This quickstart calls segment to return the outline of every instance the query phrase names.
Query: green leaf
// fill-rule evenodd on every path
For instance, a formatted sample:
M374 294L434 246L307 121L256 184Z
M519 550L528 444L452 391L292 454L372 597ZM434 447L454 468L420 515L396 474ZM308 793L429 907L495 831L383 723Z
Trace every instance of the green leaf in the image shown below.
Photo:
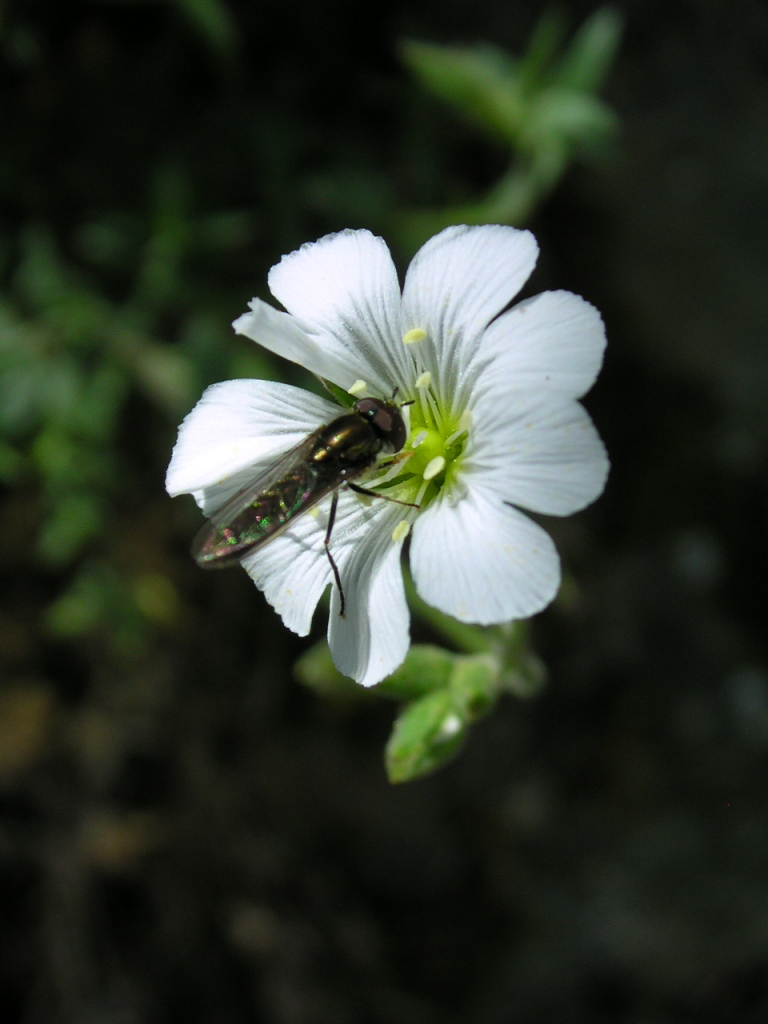
M103 346L104 338L111 326L113 319L113 311L108 301L74 284L68 296L47 311L45 321L65 346L71 349L98 350Z
M132 241L130 228L116 216L82 224L74 230L74 241L76 250L83 259L94 266L110 269L125 269L131 256Z
M551 9L543 13L534 30L525 53L520 62L519 72L521 88L525 94L538 90L546 79L557 54L565 39L567 24L562 11Z
M94 442L105 442L111 439L129 384L126 375L114 365L104 364L96 367L90 378L83 382L82 399L71 419L71 427L77 431L78 435Z
M48 484L62 490L88 483L92 480L92 466L84 448L63 426L57 424L40 431L35 437L30 449L30 454L35 467Z
M293 667L294 677L302 684L320 696L336 701L355 702L362 700L370 692L339 672L333 662L327 642L323 639L315 644L298 658Z
M178 620L180 605L178 593L172 582L162 573L153 572L140 574L132 583L130 589L137 609L148 621L165 626L171 625Z
M414 645L410 649L403 664L391 675L377 685L374 692L398 699L410 700L421 697L433 691L446 688L454 671L457 656L439 647L430 645Z
M502 51L492 46L481 46L470 48L446 47L409 41L402 48L403 59L426 86L437 96L453 105L497 138L514 143L521 124L525 106L521 94L517 65Z
M6 485L16 482L21 475L24 465L24 458L15 448L4 441L0 439L0 482Z
M237 40L236 23L227 5L220 0L172 0L211 48L222 56L228 56L234 48Z
M146 646L149 633L145 611L137 605L134 583L125 575L104 561L91 561L83 564L68 589L47 611L45 623L48 629L59 636L71 638L88 635L99 638L106 646L106 658L135 664L146 655Z
M75 580L71 587L52 604L46 615L46 625L51 632L61 637L76 637L95 630L104 620L107 606L105 599L104 589L97 578L89 573L83 572Z
M127 327L117 330L112 340L114 353L124 364L149 399L162 410L173 416L190 408L197 390L194 368L186 357L171 347L158 344L141 333Z
M255 217L251 211L229 210L201 217L197 225L198 245L205 250L216 253L241 248L253 241L256 233Z
M534 152L541 152L552 146L557 147L566 142L572 149L593 150L605 142L615 131L618 126L618 119L611 109L601 100L591 95L558 88L552 88L541 94L532 105L524 136L527 148Z
M14 281L15 286L28 302L37 309L44 309L67 296L70 285L52 233L48 228L35 225L26 228L23 232L21 240L22 256Z
M68 564L79 554L99 535L103 528L103 514L100 500L94 495L86 493L73 493L63 497L55 504L52 515L45 523L38 538L37 546L40 557L47 564L53 566L62 566Z
M46 381L51 379L49 367L45 366L46 374L41 373L42 366L31 363L27 365L12 365L0 375L0 432L14 439L20 439L28 432L38 425L43 404L41 398L46 386Z
M575 34L568 49L561 59L556 74L556 80L559 85L575 91L596 92L602 87L618 52L623 28L623 18L616 9L606 7L594 12Z

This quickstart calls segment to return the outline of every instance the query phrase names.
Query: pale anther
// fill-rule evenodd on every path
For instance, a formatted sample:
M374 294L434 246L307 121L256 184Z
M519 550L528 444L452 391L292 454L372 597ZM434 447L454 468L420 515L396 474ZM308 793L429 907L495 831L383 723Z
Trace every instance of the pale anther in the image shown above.
M411 442L411 447L415 449L424 442L428 435L426 430L422 430L417 433L413 438Z
M367 383L359 378L348 390L348 394L353 395L353 396L365 393L368 389Z
M430 386L431 380L431 375L430 371L425 371L418 377L415 383L415 387L419 389L425 389Z
M446 464L446 459L440 455L433 458L427 465L424 470L422 475L424 480L429 481L436 477L444 468Z
M405 345L409 345L423 341L427 336L427 332L422 328L413 328L404 333L402 340Z
M410 531L410 523L406 520L401 520L395 527L392 532L392 540L396 543L403 541L408 535Z

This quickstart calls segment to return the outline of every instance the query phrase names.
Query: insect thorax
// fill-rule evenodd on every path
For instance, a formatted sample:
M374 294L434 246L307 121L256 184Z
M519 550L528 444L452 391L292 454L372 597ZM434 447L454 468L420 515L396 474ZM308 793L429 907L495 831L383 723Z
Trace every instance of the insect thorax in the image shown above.
M342 472L346 470L363 470L373 464L382 447L382 441L372 426L360 417L348 414L329 424L319 436L312 454L312 461L324 471Z

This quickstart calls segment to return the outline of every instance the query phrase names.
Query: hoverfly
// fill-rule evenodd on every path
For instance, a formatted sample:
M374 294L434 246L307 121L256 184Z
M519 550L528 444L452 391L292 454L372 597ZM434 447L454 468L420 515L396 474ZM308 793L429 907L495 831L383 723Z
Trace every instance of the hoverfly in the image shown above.
M355 483L376 461L381 452L399 453L405 444L407 431L400 409L394 402L375 398L365 398L356 402L349 411L313 432L237 493L212 515L211 520L200 530L193 543L192 553L199 566L205 568L227 567L260 548L287 528L297 517L310 510L329 494L333 493L324 542L324 546L340 595L342 617L345 605L339 571L330 550L330 541L336 514L339 490L345 486L361 494L376 497L385 497ZM386 497L390 501L413 507L409 503Z

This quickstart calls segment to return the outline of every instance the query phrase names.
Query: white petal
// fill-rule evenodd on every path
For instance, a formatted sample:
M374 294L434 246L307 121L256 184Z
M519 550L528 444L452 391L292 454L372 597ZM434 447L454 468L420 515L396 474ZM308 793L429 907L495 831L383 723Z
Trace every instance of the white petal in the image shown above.
M456 399L460 376L473 355L479 338L487 326L517 294L533 270L538 252L537 242L530 232L497 225L459 226L446 229L426 243L415 256L408 270L403 291L403 307L402 332L419 328L427 332L428 341L419 343L418 347L432 345L437 379L435 383L441 401L447 404Z
M530 616L548 605L556 594L560 583L559 559L551 539L543 529L518 511L500 503L493 495L473 486L457 504L451 505L448 500L438 500L415 523L410 551L411 571L418 592L427 603L462 621L488 625Z
M308 634L316 604L328 583L333 586L329 619L329 643L338 670L366 686L374 685L391 672L403 661L409 645L409 619L400 566L402 543L391 540L394 527L404 516L402 507L376 499L366 503L351 491L339 491L338 509L330 543L331 551L340 573L345 597L345 617L341 619L339 594L324 546L331 498L324 500L317 515L304 514L284 533L247 558L242 563L287 626L300 635Z
M210 489L213 504L220 504L277 456L300 442L309 433L339 414L339 407L332 402L290 385L268 381L244 379L224 382L210 386L182 423L166 477L166 488L172 496L192 492L201 503L205 499L204 491Z
M568 515L581 509L593 501L603 490L609 467L609 461L603 444L587 413L578 402L550 396L543 399L535 392L498 391L481 395L473 411L473 425L465 470L470 477L479 476L505 500L532 511L550 515Z
M598 311L581 297L565 291L544 292L518 304L491 323L483 338L478 352L475 387L480 390L496 387L505 389L536 388L544 392L553 392L576 398L583 396L593 384L602 364L606 341L603 322Z
M343 371L342 377L333 380L344 388L358 379L364 380L383 395L391 393L394 384L404 384L402 375L409 363L400 338L400 289L394 264L384 241L368 232L347 230L305 245L284 258L270 270L269 285L272 293L312 336L315 341Z
M242 560L243 566L289 629L301 636L309 634L315 608L326 586L332 582L332 571L323 546L330 498L322 504L324 511L315 516L306 514L297 519L288 531L276 537L260 549Z
M276 309L255 297L249 304L250 312L242 315L232 323L235 332L251 339L270 351L305 368L323 378L332 381L345 389L351 386L364 369L364 365L356 353L351 353L334 341L328 344L328 339L312 336L288 313Z
M340 599L337 589L332 590L328 640L335 664L340 671L365 686L373 686L395 670L403 662L409 646L409 614L404 591L401 563L402 540L394 541L391 536L395 525L404 518L402 508L380 501L375 503L375 516L367 520L365 536L349 548L339 567L345 596L345 618L340 617Z

